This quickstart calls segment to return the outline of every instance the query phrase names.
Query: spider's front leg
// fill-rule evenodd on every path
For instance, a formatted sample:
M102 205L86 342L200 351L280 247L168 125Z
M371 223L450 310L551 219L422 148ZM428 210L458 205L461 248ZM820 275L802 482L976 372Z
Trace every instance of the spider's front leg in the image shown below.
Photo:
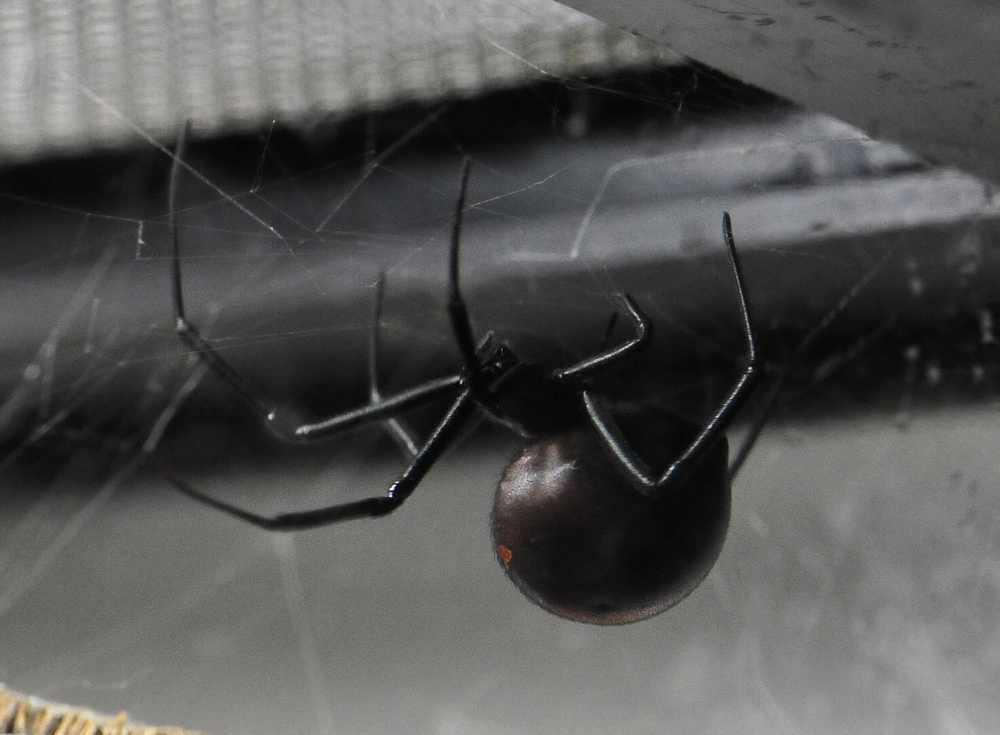
M172 233L172 291L176 330L179 336L211 371L228 385L253 409L260 419L278 436L291 442L304 442L319 439L373 422L391 420L395 415L458 392L462 381L458 374L428 381L416 387L388 397L381 397L377 391L367 405L316 422L299 425L284 420L274 405L263 397L235 368L230 365L187 317L184 305L179 234L177 218L177 194L180 172L180 162L184 153L187 131L186 125L175 150L170 176L169 195L170 226ZM380 309L381 284L376 295L376 310Z
M411 463L385 495L339 504L316 510L265 517L213 498L186 484L161 465L160 471L176 488L190 497L243 520L270 530L293 530L314 527L351 519L384 515L398 508L413 491L465 422L476 405L462 375L453 375L428 381L414 388L386 397L380 396L374 376L378 334L373 335L370 348L372 380L368 404L313 423L298 425L285 425L276 409L265 400L238 371L231 366L187 318L184 305L176 202L181 159L184 151L187 127L178 140L170 176L169 203L173 245L172 270L172 289L174 313L178 335L216 375L234 390L276 434L290 441L303 442L312 441L374 422L381 422L401 429L398 434L411 454ZM455 397L451 408L422 447L395 419L398 414L448 396ZM382 294L381 277L376 298L374 328L377 332Z
M467 306L461 292L459 259L461 232L470 170L470 158L465 158L462 171L459 196L453 220L449 252L449 295L447 308L453 332L463 364L463 376L474 396L481 401L486 399L489 391L486 378L483 373L482 365L472 333Z

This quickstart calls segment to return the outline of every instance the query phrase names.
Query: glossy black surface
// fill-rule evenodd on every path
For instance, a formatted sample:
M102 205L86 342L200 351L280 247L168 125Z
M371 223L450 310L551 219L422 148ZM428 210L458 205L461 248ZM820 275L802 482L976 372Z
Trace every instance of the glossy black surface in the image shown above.
M730 499L726 441L722 439L680 483L674 483L662 497L654 498L638 492L609 460L608 451L589 426L530 444L505 471L495 497L491 526L498 559L510 578L527 597L550 612L572 620L600 624L632 623L663 612L687 596L708 573L721 551L729 521ZM633 416L628 434L631 444L644 459L659 458L658 471L684 451L701 429L669 415L650 412L638 420Z

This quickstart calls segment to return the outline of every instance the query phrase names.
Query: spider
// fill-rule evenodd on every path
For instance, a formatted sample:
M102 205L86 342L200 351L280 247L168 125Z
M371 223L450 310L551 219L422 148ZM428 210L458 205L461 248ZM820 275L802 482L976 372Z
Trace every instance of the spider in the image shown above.
M759 377L755 332L728 213L723 215L723 231L740 299L748 364L705 427L650 410L616 413L592 386L593 379L636 355L650 343L651 325L631 296L616 294L620 312L631 322L631 337L567 367L551 370L518 358L509 345L489 334L475 341L459 277L460 238L470 163L465 161L450 239L447 310L462 366L455 374L433 379L397 394L382 396L377 387L375 362L384 278L378 281L370 346L370 391L368 404L316 422L291 427L188 321L184 307L175 197L185 137L182 133L175 151L168 190L173 243L172 282L177 334L211 370L245 400L276 434L293 442L312 442L365 424L382 423L411 455L410 463L385 494L321 508L266 517L210 497L164 471L172 485L195 500L269 531L291 531L391 513L405 502L476 410L524 437L529 444L505 471L496 493L491 523L495 552L507 575L529 599L559 616L586 623L619 624L651 617L676 604L699 584L717 560L729 525L731 476L725 432ZM401 413L447 397L452 403L427 439L419 442L397 418Z

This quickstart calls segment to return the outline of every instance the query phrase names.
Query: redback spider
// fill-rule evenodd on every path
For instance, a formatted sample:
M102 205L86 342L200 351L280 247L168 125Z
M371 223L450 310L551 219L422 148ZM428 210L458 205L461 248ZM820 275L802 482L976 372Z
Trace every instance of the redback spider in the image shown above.
M647 347L652 327L630 295L617 294L620 310L631 321L632 337L568 367L552 370L519 359L508 345L489 334L476 343L459 283L459 243L470 165L466 159L450 240L448 314L463 366L458 372L385 397L377 389L375 370L383 279L378 282L370 349L370 393L367 405L312 423L291 427L210 344L184 314L176 208L177 185L185 138L182 134L175 153L169 189L173 253L173 299L178 335L218 377L236 391L277 435L294 442L309 442L380 421L411 455L410 464L385 494L308 511L265 517L206 495L165 472L177 489L200 502L270 531L298 530L392 513L408 498L476 409L531 442L506 470L496 493L491 525L497 557L511 579L528 598L557 615L577 621L600 624L626 623L650 617L676 604L700 583L719 556L729 522L731 476L725 432L758 379L755 335L728 212L723 217L723 231L739 295L747 348L747 367L704 428L659 412L614 413L592 386L593 379ZM427 440L417 441L397 417L407 411L447 397L452 403Z

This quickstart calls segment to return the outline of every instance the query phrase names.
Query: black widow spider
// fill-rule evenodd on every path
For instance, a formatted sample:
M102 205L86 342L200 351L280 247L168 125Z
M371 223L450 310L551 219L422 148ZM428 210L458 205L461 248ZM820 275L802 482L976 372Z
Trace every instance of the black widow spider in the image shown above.
M496 494L491 523L497 557L511 579L527 597L553 613L576 621L600 624L626 623L650 617L676 604L701 582L719 556L729 522L731 471L724 432L758 380L755 335L728 213L723 216L723 230L740 298L747 348L747 367L703 429L674 416L648 411L617 416L592 388L590 379L630 358L648 344L652 327L629 295L616 295L635 332L629 340L565 368L552 370L518 359L510 347L489 334L476 344L459 284L459 244L469 171L466 159L450 242L448 315L462 361L462 370L390 396L381 396L374 380L383 280L378 281L370 356L371 385L368 405L313 423L289 427L186 318L183 301L175 198L186 136L182 135L175 151L169 186L174 310L178 335L214 373L235 390L279 436L294 442L309 442L373 422L381 422L410 453L413 460L385 494L308 511L265 517L205 495L164 471L165 475L183 494L266 530L288 531L389 514L407 499L476 409L532 441L505 471ZM425 442L417 442L395 417L406 411L449 396L452 404ZM642 457L659 458L662 464L652 467Z

